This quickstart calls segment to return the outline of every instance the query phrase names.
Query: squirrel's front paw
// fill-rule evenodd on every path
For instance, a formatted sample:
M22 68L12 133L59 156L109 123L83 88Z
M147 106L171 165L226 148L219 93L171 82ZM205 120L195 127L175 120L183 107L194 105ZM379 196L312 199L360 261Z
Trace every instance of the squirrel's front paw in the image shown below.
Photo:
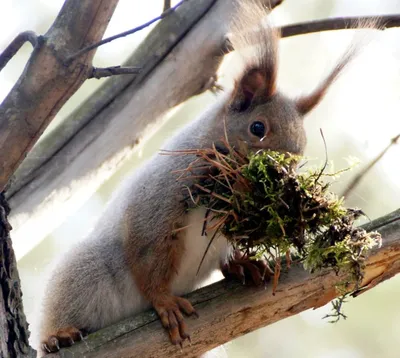
M229 262L222 265L221 270L225 278L232 279L237 279L244 284L250 282L258 286L262 284L269 276L268 263L264 260L252 260L245 254L239 250L235 250L233 256Z
M159 316L164 327L168 329L171 341L174 344L180 344L182 347L182 342L187 338L190 342L190 336L182 314L182 311L189 316L194 315L198 317L197 313L190 302L186 299L180 297L169 295L164 295L153 300L153 305Z
M51 334L46 340L42 342L41 348L44 353L50 353L59 351L62 347L68 347L74 344L75 342L83 340L84 335L86 335L84 332L74 327L65 327L65 328L58 330L55 334Z

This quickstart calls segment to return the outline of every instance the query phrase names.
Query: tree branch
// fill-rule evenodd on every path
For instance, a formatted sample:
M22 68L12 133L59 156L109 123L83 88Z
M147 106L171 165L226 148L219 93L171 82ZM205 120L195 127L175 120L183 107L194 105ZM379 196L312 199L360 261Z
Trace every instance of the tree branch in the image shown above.
M215 347L242 335L308 309L322 306L340 294L336 291L335 286L342 281L345 275L337 275L331 271L326 271L313 275L308 274L298 265L293 265L289 272L283 273L275 295L272 294L271 284L266 288L252 288L224 281L209 286L192 293L189 296L201 318L197 319L188 318L186 321L192 333L192 344L181 349L171 344L156 315L152 310L99 331L88 337L84 342L47 357L76 357L80 356L101 358L134 357L177 357L195 357ZM400 272L400 209L367 225L366 230L378 230L383 235L383 246L372 251L367 261L362 286L365 291Z
M19 50L26 42L30 42L34 49L38 45L39 37L32 31L25 31L16 36L14 39L0 55L0 72L4 68L9 61Z
M73 62L67 67L65 61L69 54L74 53L88 43L92 43L101 39L117 4L119 0L103 0L94 2L89 0L66 0L57 18L43 38L44 42L35 48L28 63L19 79L0 107L0 162L2 166L0 173L0 193L5 187L6 183L52 119L63 105L88 77L94 52L88 54Z
M140 68L138 67L129 67L114 66L110 67L104 68L99 68L93 67L91 71L88 76L88 79L93 78L99 79L101 78L108 77L116 75L131 74L139 74L140 72Z
M394 27L400 27L400 15L385 15L381 16L341 17L310 21L282 26L279 30L281 34L281 38L285 38L319 32L338 30L355 29L361 29L365 28L381 30ZM228 38L223 48L224 53L228 53L232 51L232 47Z
M305 22L283 26L281 29L281 37L283 38L312 33L325 31L349 29L364 28L375 28L381 30L388 28L396 27L400 26L400 15L385 15L380 17L374 16L350 17L341 17Z

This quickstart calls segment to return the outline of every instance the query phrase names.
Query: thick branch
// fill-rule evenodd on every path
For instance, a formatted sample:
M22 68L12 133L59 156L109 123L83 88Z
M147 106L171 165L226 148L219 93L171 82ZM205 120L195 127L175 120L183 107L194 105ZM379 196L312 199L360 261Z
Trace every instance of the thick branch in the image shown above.
M200 316L200 319L186 319L192 333L192 344L181 349L171 344L154 312L149 311L102 330L88 337L85 342L78 344L71 348L48 357L75 357L79 356L103 358L134 357L183 357L195 357L215 347L242 335L308 309L322 306L338 295L334 286L342 281L345 275L336 276L331 270L314 275L307 274L300 266L293 266L288 273L282 274L275 296L272 294L271 285L267 288L251 288L223 281L194 292L189 296ZM367 230L378 230L384 238L382 247L373 251L367 261L362 287L368 289L400 272L400 209L367 225Z
M7 47L0 55L0 72L4 68L9 61L19 50L26 42L30 42L34 49L38 45L38 37L34 32L30 31L26 31L19 34Z
M52 119L63 105L81 85L86 80L89 73L94 52L89 53L65 67L65 60L69 54L74 53L87 44L96 42L101 39L117 4L118 0L104 0L100 1L80 0L68 0L64 4L57 18L47 33L43 37L43 42L38 44L19 79L0 107L0 162L2 166L0 173L0 191L2 191L11 176Z

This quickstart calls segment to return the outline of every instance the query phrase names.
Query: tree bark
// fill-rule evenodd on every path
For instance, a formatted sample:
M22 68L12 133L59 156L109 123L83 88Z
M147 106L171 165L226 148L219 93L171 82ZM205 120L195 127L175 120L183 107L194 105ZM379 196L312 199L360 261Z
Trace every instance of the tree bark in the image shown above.
M313 275L306 273L300 265L295 265L287 272L283 273L275 295L272 294L271 284L266 288L252 288L224 281L209 286L192 293L188 296L200 315L199 319L187 318L186 321L192 333L192 343L181 349L171 344L167 334L153 311L146 312L92 334L84 341L49 357L70 358L80 356L102 358L136 357L147 358L158 358L165 357L186 358L197 357L201 354L242 335L308 309L320 307L341 294L334 287L346 277L345 272L338 275L329 270ZM400 209L365 226L368 231L377 230L383 235L383 246L372 251L367 261L363 281L357 295L392 277L400 272Z
M0 357L5 358L30 357L36 357L35 351L30 348L28 340L29 336L28 325L23 311L22 296L19 277L17 269L15 256L13 251L9 234L10 226L7 219L10 209L2 194L0 194Z

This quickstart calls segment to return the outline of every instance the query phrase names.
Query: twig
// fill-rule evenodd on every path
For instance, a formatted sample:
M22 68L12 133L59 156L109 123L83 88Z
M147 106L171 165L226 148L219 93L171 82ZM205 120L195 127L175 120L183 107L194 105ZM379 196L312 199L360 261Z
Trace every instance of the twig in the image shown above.
M140 73L141 68L137 67L129 67L115 66L111 66L113 67L99 68L93 67L91 72L88 77L89 79L92 78L100 79L100 78L113 76L115 75L132 74L136 74Z
M281 34L281 38L284 38L318 32L350 29L373 28L379 30L400 26L400 14L394 14L396 15L372 16L350 17L339 17L327 19L317 20L299 23L283 26L281 28L277 28ZM231 52L233 49L229 40L227 38L225 44L223 47L223 51L225 54Z
M374 28L383 30L383 29L400 26L400 17L399 13L394 15L374 16L352 17L341 17L326 19L294 24L281 27L281 36L282 38L300 35L317 32L346 29L365 28Z
M323 140L325 152L325 160L324 164L315 181L316 184L325 170L327 166L328 162L328 153L326 141L321 127L320 129L320 133Z
M0 55L0 72L4 68L9 61L19 50L26 42L30 42L34 48L37 46L39 37L32 31L25 31L16 36L14 39Z
M398 134L398 135L392 138L388 146L373 160L357 175L354 178L342 195L342 196L347 197L351 192L358 184L365 175L378 163L393 145L397 144L400 138L400 134Z
M143 24L130 30L121 33L102 40L98 42L84 48L80 50L66 59L67 64L78 57L100 46L110 42L117 39L130 35L139 31L164 18L173 12L187 0L183 0L179 2L179 3L163 12L162 14Z
M163 11L164 12L171 8L171 0L164 0L164 4Z

